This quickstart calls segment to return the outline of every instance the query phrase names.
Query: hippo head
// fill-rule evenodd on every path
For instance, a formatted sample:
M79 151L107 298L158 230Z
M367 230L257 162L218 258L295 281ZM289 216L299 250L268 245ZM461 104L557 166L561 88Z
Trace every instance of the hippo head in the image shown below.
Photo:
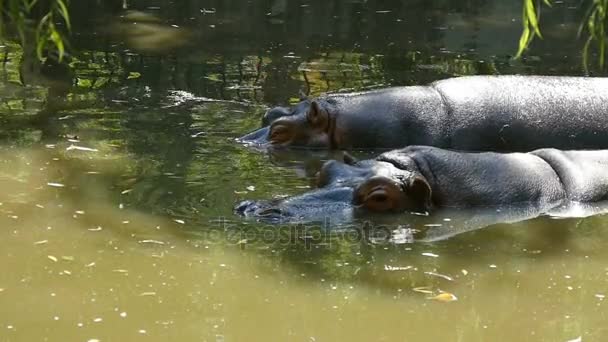
M303 100L291 109L283 107L272 108L266 112L262 120L262 128L249 133L244 136L237 139L237 141L250 145L262 147L278 147L297 146L313 148L326 148L331 147L332 141L331 137L334 125L334 121L330 114L329 105L326 101L320 100Z
M268 201L246 201L237 205L235 209L237 213L246 217L252 217L267 221L297 222L302 221L320 221L329 218L333 220L341 220L350 218L361 213L416 212L426 212L430 210L431 204L431 188L429 184L415 166L409 167L410 163L382 157L372 160L355 161L347 154L343 162L331 160L324 164L317 176L319 189L297 196Z

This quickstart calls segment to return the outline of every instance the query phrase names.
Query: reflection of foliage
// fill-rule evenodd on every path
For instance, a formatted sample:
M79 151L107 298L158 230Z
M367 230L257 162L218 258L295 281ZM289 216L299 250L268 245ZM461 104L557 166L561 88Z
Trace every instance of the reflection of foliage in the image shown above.
M30 30L34 29L35 40L36 52L38 58L42 60L44 51L48 43L52 43L59 53L59 59L61 60L65 52L65 38L56 25L58 21L69 30L71 26L67 5L70 0L52 0L48 1L28 0L0 0L0 36L5 36L5 32L9 30L16 30L23 47L33 43L28 40ZM33 20L38 21L34 28Z
M605 64L606 36L606 26L608 7L608 0L593 0L586 13L585 21L580 25L578 33L579 37L585 29L588 34L586 42L583 49L583 65L587 71L589 62L589 55L592 43L595 42L599 53L598 60L599 67L603 69ZM541 0L529 0L523 0L523 10L522 19L523 29L516 58L520 57L535 37L543 38L539 27L539 23L541 6ZM551 7L551 0L542 0L545 5Z

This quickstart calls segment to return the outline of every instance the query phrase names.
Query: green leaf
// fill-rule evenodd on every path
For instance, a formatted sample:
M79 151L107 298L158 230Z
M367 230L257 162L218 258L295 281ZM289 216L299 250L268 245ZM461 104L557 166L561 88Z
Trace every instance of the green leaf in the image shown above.
M534 29L534 33L540 37L541 39L542 37L539 27L537 16L536 9L534 5L534 0L525 0L526 15L531 27Z
M43 17L39 23L36 30L36 52L38 59L43 60L43 55L44 50L48 37L46 31L45 26L50 19L51 19L52 13L49 13Z
M516 59L520 58L527 47L530 39L530 31L527 25L524 29L520 38L518 51L515 57Z
M135 79L141 77L141 74L138 72L130 72L127 78L128 79Z
M65 22L68 30L71 30L71 26L69 14L67 7L64 2L63 0L56 0L59 7L59 11Z
M65 52L64 43L62 38L59 32L55 29L54 25L52 26L51 27L51 31L50 38L57 48L59 53L59 62L61 62L63 58Z

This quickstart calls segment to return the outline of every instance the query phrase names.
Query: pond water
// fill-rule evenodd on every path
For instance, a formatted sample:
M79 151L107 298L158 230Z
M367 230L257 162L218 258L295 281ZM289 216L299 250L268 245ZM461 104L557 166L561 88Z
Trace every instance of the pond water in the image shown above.
M543 10L544 40L536 40L524 59L513 61L521 28L521 2L488 1L296 1L286 0L224 1L72 1L73 26L71 70L46 65L39 74L25 68L20 47L8 41L0 49L0 228L0 341L119 341L130 340L237 341L250 340L341 341L604 341L608 336L606 301L608 294L608 219L601 215L585 218L539 218L509 223L499 220L441 240L412 242L407 232L420 218L405 216L382 221L371 218L368 224L387 226L396 235L362 239L354 228L365 223L360 221L339 229L330 225L271 226L237 217L231 209L240 200L299 194L315 186L311 178L328 154L297 151L272 156L235 144L234 138L258 126L266 107L293 102L301 91L314 96L327 91L370 89L391 85L421 84L448 77L473 74L535 74L584 75L581 59L582 41L575 36L585 11L578 1L555 1L552 9ZM447 214L436 221L465 231L472 227Z

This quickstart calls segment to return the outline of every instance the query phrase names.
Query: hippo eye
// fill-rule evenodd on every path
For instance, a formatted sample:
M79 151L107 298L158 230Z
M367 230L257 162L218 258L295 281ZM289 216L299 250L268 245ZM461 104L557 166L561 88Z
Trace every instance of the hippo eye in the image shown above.
M358 204L371 211L378 212L400 210L402 200L404 195L398 183L388 178L381 176L376 176L367 180L355 190L356 194L354 201L354 204Z
M269 139L273 144L286 142L291 139L291 128L286 125L281 124L277 124L272 126L269 135Z

